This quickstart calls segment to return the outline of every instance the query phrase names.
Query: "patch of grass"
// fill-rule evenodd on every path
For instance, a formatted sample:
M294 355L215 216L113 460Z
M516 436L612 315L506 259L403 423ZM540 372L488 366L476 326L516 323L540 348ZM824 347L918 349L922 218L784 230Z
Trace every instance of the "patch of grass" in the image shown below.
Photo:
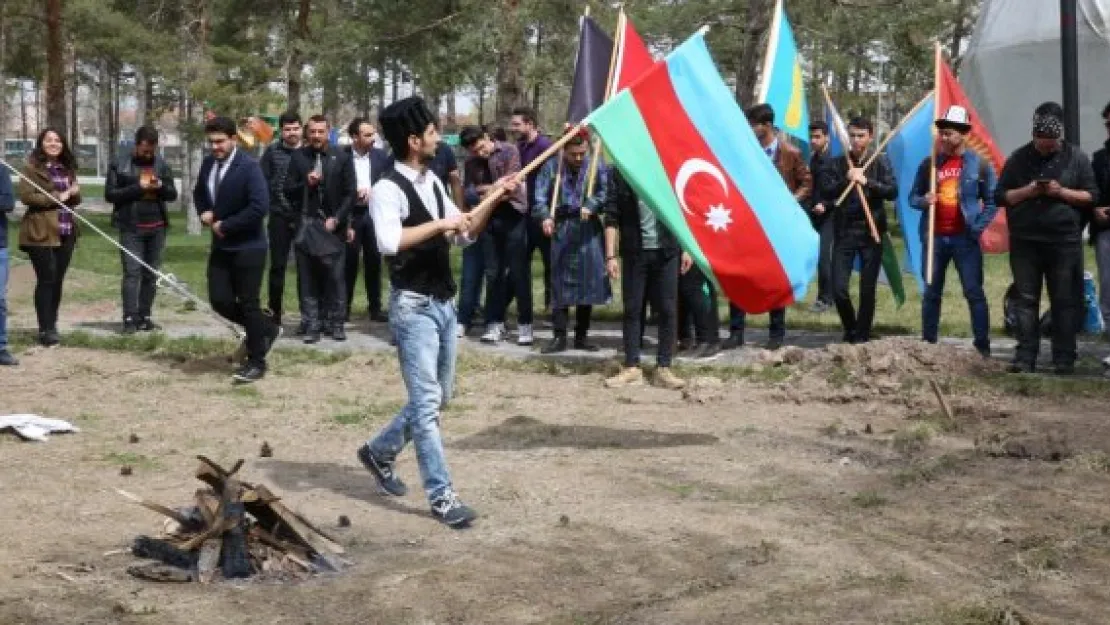
M912 584L912 579L904 572L873 574L865 574L850 570L843 578L842 585L854 588L863 588L883 590L888 593L902 592L909 589Z
M130 466L138 468L152 469L160 467L160 463L155 459L150 458L144 455L131 452L111 452L104 455L102 459L106 462L121 466Z
M1001 608L983 605L961 605L957 606L947 606L936 609L932 615L903 621L904 625L1022 625L1028 622L1017 611L1010 608Z
M867 490L856 493L851 499L852 503L857 507L865 509L881 507L889 503L888 499L876 491Z
M852 381L852 375L850 371L841 364L838 364L830 370L826 378L826 382L830 387L838 389L845 387Z
M958 472L961 465L961 458L952 454L944 454L940 456L915 463L894 473L893 480L896 486L904 488L914 484L932 482L944 475Z
M675 484L659 483L658 485L665 490L675 494L682 499L686 499L696 491L696 486L689 484Z
M954 419L948 419L945 415L940 412L929 412L910 416L909 419L920 425L926 426L935 432L942 433L950 433L960 431L960 423Z
M1089 471L1097 473L1110 473L1110 454L1100 451L1082 453L1065 461L1065 466L1069 468Z
M305 365L305 364L327 366L343 362L352 357L353 353L348 350L329 351L299 347L279 347L274 350L276 364L280 366Z
M895 433L891 442L894 450L904 455L912 455L924 451L929 441L936 432L930 423L918 423L911 427Z
M329 420L341 425L361 425L376 420L392 419L403 407L405 402L395 401L371 404L364 407L333 414Z
M1072 399L1077 397L1094 398L1110 398L1110 386L1105 379L1073 376L1064 377L1041 374L990 374L968 379L958 386L970 387L965 390L971 393L985 389L993 392L1022 397L1041 398Z

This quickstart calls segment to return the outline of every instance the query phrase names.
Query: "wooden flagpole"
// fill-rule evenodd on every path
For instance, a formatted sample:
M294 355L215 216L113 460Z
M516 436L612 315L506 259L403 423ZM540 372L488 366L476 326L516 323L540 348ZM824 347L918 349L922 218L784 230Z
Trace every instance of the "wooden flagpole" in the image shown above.
M614 45L611 55L607 79L605 95L606 102L609 98L615 71L615 67L620 48L623 44L623 35L626 18L622 4L619 12L616 30L613 40ZM597 139L594 143L587 181L586 190L583 202L592 196L595 184L602 145L601 141Z
M932 94L928 94L911 109L900 122L882 141L879 146L862 167L863 169L867 169L878 156L886 147L891 140L899 133L910 118L917 113L919 109L927 103ZM857 186L853 181L841 194L835 202L836 207L840 205L851 191L853 186Z
M558 157L557 174L554 183L554 187L551 196L549 208L549 214L553 217L558 204L558 200L560 191L564 165L561 150ZM589 18L590 14L590 6L588 3L584 9L583 19Z
M874 217L863 189L857 184L856 189L871 234L876 243L881 243L882 240L878 232ZM844 145L845 153L849 166L854 167L856 166L851 155L849 138L841 134L842 127L838 124L834 124L841 141ZM831 105L831 98L824 83L821 87L826 103Z
M928 234L926 244L926 283L932 286L934 271L934 243L936 219L936 200L935 195L937 188L936 180L937 170L937 128L934 122L930 130L931 134L930 159L930 193L933 197L933 201L929 203L928 214ZM939 85L942 54L939 42L935 42L934 82L934 119L943 114L939 109L939 101L940 85Z

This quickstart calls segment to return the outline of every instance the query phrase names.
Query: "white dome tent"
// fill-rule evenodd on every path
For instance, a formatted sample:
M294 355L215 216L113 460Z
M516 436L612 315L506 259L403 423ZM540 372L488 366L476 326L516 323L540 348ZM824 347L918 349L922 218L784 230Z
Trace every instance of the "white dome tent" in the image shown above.
M1063 103L1060 37L1060 4L1058 0L984 0L979 19L968 46L959 79L1002 151L1007 155L1030 139L1032 112L1038 104L1050 100ZM1100 114L1110 98L1110 0L1079 0L1078 24L1080 127L1081 145L1089 155L1108 138Z

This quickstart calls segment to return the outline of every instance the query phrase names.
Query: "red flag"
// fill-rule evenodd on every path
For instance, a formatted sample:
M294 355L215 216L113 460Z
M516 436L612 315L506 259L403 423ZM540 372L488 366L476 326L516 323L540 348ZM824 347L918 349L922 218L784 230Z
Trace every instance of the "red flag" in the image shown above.
M970 113L972 129L968 137L967 147L973 150L993 168L996 175L1000 174L1005 162L1003 154L994 141L985 125L947 63L938 58L937 66L938 70L936 100L936 115L941 117L951 104L962 106ZM1004 210L999 210L994 220L982 235L980 241L983 251L987 253L1004 253L1009 251L1008 227Z
M622 27L617 52L617 56L612 83L611 95L617 93L626 88L647 72L653 66L655 62L650 52L642 39L625 15L622 9Z

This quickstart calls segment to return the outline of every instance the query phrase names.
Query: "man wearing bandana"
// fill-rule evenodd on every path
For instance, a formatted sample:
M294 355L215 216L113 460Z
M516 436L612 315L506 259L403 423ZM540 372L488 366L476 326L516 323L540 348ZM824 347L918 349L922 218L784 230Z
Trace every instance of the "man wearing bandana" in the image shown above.
M476 519L476 513L457 498L449 474L439 428L440 411L452 395L457 344L454 298L456 288L451 269L451 244L469 245L485 227L496 203L462 214L448 195L443 184L428 168L435 157L440 138L434 116L420 97L409 97L387 106L378 117L381 128L397 162L372 188L370 212L379 251L388 258L391 287L389 324L397 345L401 373L409 396L406 404L378 435L358 449L357 456L385 494L402 498L408 490L395 471L396 456L411 442L414 447L424 489L433 517L449 526L461 529ZM511 177L493 183L492 194L514 193L523 188L521 180Z
M555 158L548 161L537 178L532 216L541 223L544 236L552 238L551 249L552 278L551 285L554 338L542 351L547 354L566 352L570 306L576 309L574 349L591 352L598 349L586 340L593 306L610 303L612 293L605 265L604 236L600 213L605 201L608 175L605 167L599 167L593 193L586 198L588 172L590 168L589 143L584 133L568 141L563 151L564 166L561 177L557 175L559 162ZM558 193L557 204L553 213L550 208L552 193Z
M1060 375L1073 374L1077 351L1076 338L1079 327L1083 272L1082 232L1098 192L1091 163L1083 152L1063 140L1063 108L1055 102L1046 102L1035 109L1031 142L1015 151L1007 161L1000 177L996 193L997 204L1006 208L1010 234L1010 260L1016 294L1014 305L1017 322L1016 332L1018 343L1010 372L1029 373L1035 371L1040 342L1039 310L1042 285L1047 285L1053 317L1052 357L1055 372Z

